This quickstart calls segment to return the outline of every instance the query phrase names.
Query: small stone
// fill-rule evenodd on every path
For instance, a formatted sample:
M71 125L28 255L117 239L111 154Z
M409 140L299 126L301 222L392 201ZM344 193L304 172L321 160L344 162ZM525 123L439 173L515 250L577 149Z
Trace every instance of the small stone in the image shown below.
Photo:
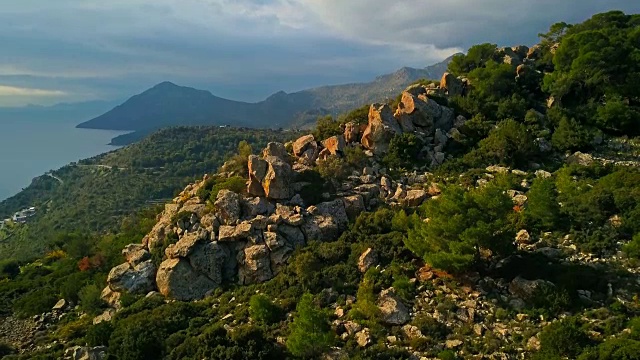
M452 349L457 348L463 345L463 341L455 339L456 340L447 340L445 343L446 348L448 349Z

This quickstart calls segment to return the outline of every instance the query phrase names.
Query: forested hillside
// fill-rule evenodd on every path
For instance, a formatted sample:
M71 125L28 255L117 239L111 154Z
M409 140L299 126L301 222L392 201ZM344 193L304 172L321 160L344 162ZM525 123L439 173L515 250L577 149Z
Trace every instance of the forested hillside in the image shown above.
M193 169L200 170L199 177L162 208L127 216L119 231L86 240L74 233L66 233L44 257L27 261L0 262L0 313L0 353L11 359L48 359L90 356L100 359L527 359L640 360L640 160L640 86L640 16L609 11L576 25L554 24L534 47L481 44L454 58L440 82L417 81L392 100L357 109L336 119L322 116L311 134L271 133L237 146L243 132L233 129L225 149L239 149L217 173L199 161L219 146L218 137L184 146L149 140L82 164L120 167L163 171L188 181ZM113 195L94 182L90 188L105 203ZM166 131L191 134L189 128ZM16 197L11 206L23 206Z
M287 132L236 128L201 127L176 127L159 131L136 144L64 167L51 174L62 180L62 183L48 175L36 178L30 186L15 196L0 203L0 218L4 219L20 209L33 206L37 207L37 216L27 224L6 230L0 230L0 258L14 257L24 259L43 254L59 234L74 233L87 237L117 229L124 217L154 204L161 204L173 198L185 185L206 173L213 173L236 152L240 141L247 141L257 148L264 147L268 141L283 141L296 135Z

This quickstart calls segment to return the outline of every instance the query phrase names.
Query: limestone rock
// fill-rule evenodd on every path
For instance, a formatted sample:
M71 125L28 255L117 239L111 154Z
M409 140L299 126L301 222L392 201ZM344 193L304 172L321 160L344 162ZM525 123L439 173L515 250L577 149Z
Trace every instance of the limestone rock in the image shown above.
M412 207L417 207L419 206L427 199L428 195L426 191L422 190L410 190L406 192L406 196L404 197L403 202L405 206Z
M66 300L65 299L61 299L53 306L52 310L56 311L60 311L65 309L67 306L68 305Z
M531 242L531 237L527 230L525 230L523 229L518 232L516 236L516 243L521 244L530 244Z
M243 216L246 218L254 218L259 215L263 215L268 216L272 214L275 210L275 206L269 202L266 198L262 197L257 197L249 199L242 202L242 206Z
M302 230L308 240L327 241L335 239L346 229L349 220L345 208L345 203L340 199L319 204L313 209L307 210L314 215L302 225Z
M235 224L240 218L241 214L241 207L240 202L241 200L239 195L229 190L223 189L218 194L214 205L216 209L216 215L219 220L223 223L229 225Z
M150 259L133 267L128 262L112 268L107 279L107 283L112 290L118 292L126 292L134 294L144 294L155 289L155 285L153 280L155 275L156 269Z
M256 245L245 248L241 254L242 256L242 261L240 261L240 266L238 276L240 284L244 285L260 283L270 280L273 276L270 266L270 253L268 247L265 245Z
M250 155L248 161L249 178L248 185L248 194L255 196L265 196L264 187L263 189L262 183L267 173L268 167L268 163L264 160L254 155Z
M107 309L100 315L96 316L93 320L93 325L95 325L104 322L110 322L115 314L115 310L113 309Z
M327 139L323 141L323 145L325 149L329 151L331 155L342 155L346 147L346 143L343 135L338 136L334 136Z
M382 292L378 300L377 304L382 314L382 322L388 325L403 325L409 322L410 320L409 310L391 288Z
M365 148L372 150L374 154L381 155L387 151L391 139L397 134L402 133L402 129L394 117L391 108L386 104L374 104L370 107L369 116L369 121L368 126L364 132L361 142Z
M569 164L577 164L583 166L588 166L592 165L594 161L593 157L589 154L581 153L582 152L577 152L572 155L568 157L566 161L568 165Z
M113 291L110 287L110 286L107 285L103 290L101 294L101 299L111 307L115 309L120 309L121 305L120 301L121 293Z
M356 334L355 336L357 344L361 347L366 347L372 344L372 340L369 329L366 328Z
M442 115L442 110L441 106L431 99L425 96L418 97L407 92L403 92L402 95L401 101L395 114L395 118L407 117L414 125L425 129L429 134L433 129L436 122Z
M446 90L449 96L458 96L464 94L464 86L463 82L454 75L450 73L445 72L442 77L440 84L441 88Z
M208 234L204 230L201 232L191 232L185 235L175 244L171 245L165 250L165 254L168 258L172 258L185 257L189 256L198 243L206 238Z
M363 131L364 131L363 126L361 126L353 122L345 123L344 138L345 142L348 144L355 143L353 142L358 142L361 138Z
M364 202L362 195L352 195L354 196L349 196L342 199L344 203L346 213L350 221L354 221L360 214L366 210Z
M271 142L267 144L267 146L263 151L263 157L265 158L270 156L274 156L284 160L286 161L288 160L290 156L287 151L285 147L282 143L276 142Z
M358 263L358 267L361 273L365 273L368 269L377 265L378 263L378 255L376 251L369 247L365 252L362 253L359 259Z
M301 137L296 140L293 144L293 154L298 157L301 157L305 151L314 146L316 143L315 139L313 135L309 134Z
M218 286L222 283L223 277L224 267L230 255L228 248L216 242L200 243L195 248L188 259L191 266L194 270L212 280L215 285Z
M268 169L266 175L262 184L266 197L270 199L283 200L288 200L294 195L292 190L293 176L293 172L291 166L278 157L270 156L264 159L268 162Z
M147 260L150 258L150 254L147 250L146 247L140 244L128 244L122 251L122 253L125 258L127 262L133 266L135 266L142 262Z
M195 271L186 259L168 259L161 263L156 276L156 282L160 293L166 297L182 301L190 301L203 298L210 291L216 288L217 284L206 276Z
M103 360L107 359L108 354L108 350L106 346L91 347L87 347L75 346L75 347L64 350L64 356L66 359L77 360Z
M280 234L284 237L287 242L288 246L292 247L294 249L305 245L306 243L304 234L300 228L295 226L287 225L279 225L277 231Z

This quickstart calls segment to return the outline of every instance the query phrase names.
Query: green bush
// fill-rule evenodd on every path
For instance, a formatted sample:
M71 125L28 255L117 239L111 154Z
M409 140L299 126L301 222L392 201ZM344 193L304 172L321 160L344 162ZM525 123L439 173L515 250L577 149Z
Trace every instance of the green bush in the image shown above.
M20 263L16 260L10 259L0 261L0 279L5 278L12 279L16 277L16 276L20 274Z
M287 348L293 355L304 358L314 358L326 351L332 344L334 335L329 323L327 315L323 310L316 307L313 303L313 296L307 292L300 300L296 308L296 314L293 321L289 326L290 334L286 343Z
M629 257L635 259L640 259L640 234L636 234L630 242L626 244L623 248L624 253Z
M526 167L535 155L537 150L532 137L527 130L526 126L513 120L509 119L499 123L496 128L491 131L487 137L479 142L478 149L465 156L465 160L469 165L486 164L499 164L511 167Z
M110 337L113 332L113 326L111 322L106 322L106 321L92 326L88 328L85 336L85 340L88 346L108 346Z
M413 168L416 164L417 159L419 159L418 155L422 149L423 145L419 138L412 133L402 133L402 134L393 136L389 144L389 148L383 160L383 161L388 167L395 168Z
M14 304L14 309L19 316L24 317L32 316L44 313L50 310L57 302L59 300L55 290L47 287L46 287L32 291L19 299Z
M92 315L96 315L100 313L105 305L105 303L101 297L101 290L96 284L91 284L84 287L79 291L78 296L80 303L81 308L87 313Z
M546 327L540 334L540 342L541 346L539 355L551 357L555 358L560 357L576 358L591 342L588 335L577 318L567 318L554 323Z
M271 324L278 321L280 314L280 309L275 305L273 303L270 298L263 294L258 294L251 297L249 304L249 311L251 318L259 322L266 324Z
M493 183L481 188L468 190L458 186L446 187L439 198L427 202L424 206L425 217L429 219L428 223L416 221L405 242L408 249L424 259L430 265L450 272L461 272L469 269L480 260L479 255L481 248L488 249L498 255L507 256L514 250L512 245L515 231L511 225L509 217L513 212L513 202L504 192L502 188Z

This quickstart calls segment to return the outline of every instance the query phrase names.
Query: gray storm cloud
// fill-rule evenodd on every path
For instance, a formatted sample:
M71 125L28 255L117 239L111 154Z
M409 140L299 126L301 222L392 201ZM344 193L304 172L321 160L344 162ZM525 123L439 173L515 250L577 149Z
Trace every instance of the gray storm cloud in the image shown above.
M277 90L293 91L322 84L363 81L403 66L421 67L440 60L475 43L490 42L506 45L536 42L536 34L557 21L579 22L598 12L620 9L630 13L640 11L640 2L625 0L450 0L446 1L410 0L391 2L387 0L348 1L340 0L122 0L99 1L90 0L23 0L2 5L0 16L0 44L0 86L44 91L10 98L12 103L72 101L101 98L123 98L165 80L212 90L217 95L246 100L258 100ZM8 101L0 93L0 105L8 105Z

